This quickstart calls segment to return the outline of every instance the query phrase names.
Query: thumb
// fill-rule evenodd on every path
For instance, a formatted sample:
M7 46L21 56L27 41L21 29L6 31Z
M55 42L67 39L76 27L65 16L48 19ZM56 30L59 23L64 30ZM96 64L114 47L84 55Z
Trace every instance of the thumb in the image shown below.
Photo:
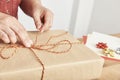
M42 23L39 17L34 17L34 22L35 24L37 29L40 30L40 29L42 25Z

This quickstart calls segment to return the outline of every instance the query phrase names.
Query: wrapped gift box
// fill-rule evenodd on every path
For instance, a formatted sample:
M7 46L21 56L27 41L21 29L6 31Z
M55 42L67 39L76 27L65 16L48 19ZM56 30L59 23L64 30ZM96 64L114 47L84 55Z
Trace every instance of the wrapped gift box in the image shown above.
M35 42L33 47L38 47L36 48L26 48L23 46L19 44L14 44L14 46L11 44L6 44L0 43L0 52L1 50L0 57L0 80L80 80L95 79L100 77L102 71L104 60L89 49L83 45L76 39L73 36L66 32L62 30L52 30L54 31L43 32L45 33L33 32L29 32L29 34L31 38ZM41 47L40 48L40 49L37 48Z

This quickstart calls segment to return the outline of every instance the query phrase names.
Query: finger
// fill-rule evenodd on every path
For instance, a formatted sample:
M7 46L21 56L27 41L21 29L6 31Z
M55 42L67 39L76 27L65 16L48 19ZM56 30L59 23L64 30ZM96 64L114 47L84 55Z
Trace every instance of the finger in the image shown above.
M44 22L41 32L48 30L51 26L51 16L47 15L44 17Z
M44 31L48 31L52 26L53 22L53 16L51 16L51 18L49 19L51 19L48 26L44 29Z
M50 26L54 25L53 24L53 21L54 15L51 11L51 17Z
M35 15L34 19L34 23L35 23L37 29L39 30L41 28L42 24L41 20L40 19L40 15Z
M15 34L13 30L8 27L4 30L3 30L8 36L11 43L16 43L17 41L17 39Z
M53 24L53 15L52 15L50 23L50 27L48 28L51 28Z
M17 24L17 27L12 27L12 28L17 35L20 39L25 47L31 47L31 46L33 43L30 39L26 31L21 24Z
M5 43L10 43L10 41L7 35L4 31L0 30L0 39Z

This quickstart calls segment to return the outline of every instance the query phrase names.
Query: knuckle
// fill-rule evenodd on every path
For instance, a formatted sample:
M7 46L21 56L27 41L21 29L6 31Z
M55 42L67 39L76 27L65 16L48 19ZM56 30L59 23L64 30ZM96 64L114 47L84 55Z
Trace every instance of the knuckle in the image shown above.
M10 15L9 19L16 20L16 18L11 16Z
M37 18L35 21L35 23L38 23L39 22Z
M45 26L48 28L52 26L52 25L53 24L49 23Z
M8 23L12 23L10 22L16 19L14 17L8 16L9 17L4 18L4 22Z
M53 16L54 14L51 10L47 9L47 13Z
M47 28L51 28L51 25L50 25L48 26L47 27Z
M22 30L18 29L16 29L16 33L18 34L22 34Z
M12 32L9 32L9 36L12 37L16 37L13 35L16 35Z
M30 39L26 36L23 36L22 35L21 40L23 43L27 43L29 40Z
M9 23L10 19L6 18L2 20L6 23Z
M12 37L11 40L12 43L16 43L17 42L16 38Z
M10 41L7 37L6 34L2 33L1 32L1 37L2 41L6 43L10 43Z
M12 18L13 17L9 16L5 18L6 22L8 20L12 20Z
M9 35L9 37L12 43L16 43L17 39L16 41L16 36L14 32L10 32Z
M5 33L1 33L0 36L1 34L1 38L6 38L6 34Z
M51 12L51 15L54 16L54 14L55 13Z
M19 34L22 34L24 31L24 29L19 27L20 28L16 28L16 32Z

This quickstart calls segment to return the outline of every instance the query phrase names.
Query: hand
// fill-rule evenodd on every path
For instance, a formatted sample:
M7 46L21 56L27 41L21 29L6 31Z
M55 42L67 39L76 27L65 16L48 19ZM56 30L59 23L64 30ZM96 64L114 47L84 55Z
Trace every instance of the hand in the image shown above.
M23 26L19 23L17 19L9 15L2 13L0 13L0 39L4 41L6 43L16 43L17 41L17 36L23 44L24 46L29 47L32 45L32 41L30 40L26 31Z
M53 13L48 9L42 6L37 6L39 5L35 6L34 5L33 14L33 18L37 29L41 31L42 32L46 31L50 29L53 23Z

